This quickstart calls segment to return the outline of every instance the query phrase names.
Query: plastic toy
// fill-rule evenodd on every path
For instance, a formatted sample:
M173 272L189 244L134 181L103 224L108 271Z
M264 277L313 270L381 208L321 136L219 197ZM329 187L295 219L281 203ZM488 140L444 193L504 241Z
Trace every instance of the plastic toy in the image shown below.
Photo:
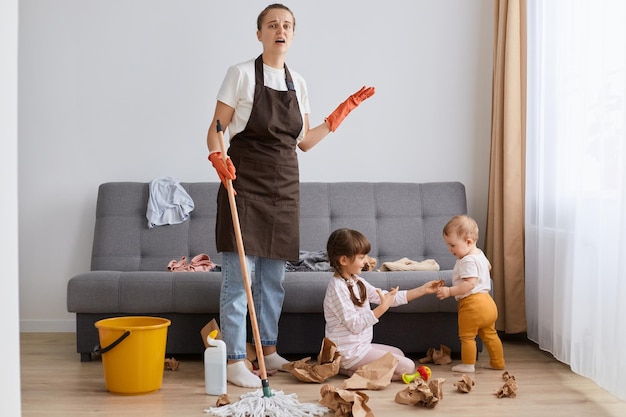
M412 382L417 378L420 378L426 381L431 377L432 373L431 369L427 366L422 365L417 368L417 371L413 374L403 374L402 379L404 383L408 384Z

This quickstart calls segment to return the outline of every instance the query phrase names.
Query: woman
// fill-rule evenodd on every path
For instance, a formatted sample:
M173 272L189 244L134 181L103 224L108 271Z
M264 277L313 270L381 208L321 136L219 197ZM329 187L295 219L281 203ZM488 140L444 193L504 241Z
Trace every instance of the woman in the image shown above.
M285 63L285 57L294 37L295 17L288 7L281 4L272 4L261 12L257 20L257 36L263 47L263 52L258 58L230 67L218 94L214 116L207 137L209 157L223 184L218 193L218 209L216 227L217 250L222 253L222 283L220 299L220 323L223 339L227 346L227 380L235 385L252 388L261 387L261 380L245 367L247 302L225 183L227 178L233 181L248 266L254 265L255 277L252 288L266 367L280 370L287 361L276 353L278 326L284 295L283 284L286 260L299 260L299 175L296 145L303 151L307 151L340 125L349 112L374 93L374 87L363 88L345 101L317 127L309 128L309 105L306 83L300 75L288 69ZM224 129L228 129L231 140L226 163L222 159L216 125L218 119Z

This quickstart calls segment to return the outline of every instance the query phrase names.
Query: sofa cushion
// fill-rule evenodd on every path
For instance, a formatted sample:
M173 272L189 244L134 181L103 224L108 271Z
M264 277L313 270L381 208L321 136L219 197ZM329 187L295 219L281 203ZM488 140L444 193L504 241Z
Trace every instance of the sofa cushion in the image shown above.
M69 312L128 314L157 313L219 313L219 297L222 275L218 272L159 272L137 271L128 272L112 271L94 271L75 276L68 282L67 295L67 308Z

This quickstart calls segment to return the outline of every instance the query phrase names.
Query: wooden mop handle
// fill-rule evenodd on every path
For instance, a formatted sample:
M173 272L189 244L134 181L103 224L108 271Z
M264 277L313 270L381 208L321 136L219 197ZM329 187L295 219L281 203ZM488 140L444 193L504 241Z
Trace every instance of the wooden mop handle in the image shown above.
M232 219L243 278L244 284L246 291L248 306L255 344L255 348L261 376L265 386L268 379L264 359L257 319L251 289L243 242L238 214L232 182L233 181L227 178L227 189ZM221 124L217 119L216 124L223 161L227 161L227 155L223 132Z

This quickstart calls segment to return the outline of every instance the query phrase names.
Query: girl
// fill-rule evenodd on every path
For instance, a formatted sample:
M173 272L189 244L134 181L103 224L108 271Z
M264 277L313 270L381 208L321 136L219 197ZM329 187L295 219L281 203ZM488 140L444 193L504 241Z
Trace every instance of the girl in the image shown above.
M364 88L351 96L316 127L309 127L309 106L307 86L303 78L285 64L286 55L294 38L296 20L290 9L281 4L270 4L257 17L257 38L264 50L258 57L230 67L218 93L214 116L207 135L209 158L224 186L227 179L233 180L233 187L236 192L248 268L254 263L255 277L252 290L259 323L260 336L267 369L281 369L287 361L276 352L279 319L284 297L283 279L287 260L299 260L299 174L296 148L307 151L340 125L347 115L364 100L374 94L374 87ZM247 303L227 192L223 185L218 192L217 202L216 239L217 250L222 253L222 284L220 298L220 328L227 347L227 380L238 386L252 388L261 387L261 380L247 369L243 361L246 356L246 325ZM219 136L216 129L217 119L231 137L226 162L222 159Z
M324 301L324 312L326 324L325 335L336 344L342 355L340 373L350 376L358 369L390 352L398 359L398 364L394 372L393 380L400 380L403 373L415 373L415 362L406 357L400 349L390 346L372 343L373 326L389 308L404 304L425 294L434 294L440 281L430 281L417 288L399 291L397 287L387 291L376 288L363 279L359 275L366 262L366 256L371 248L370 243L362 233L351 229L343 228L333 232L328 239L327 246L329 261L335 272L327 288ZM377 308L371 309L370 302L378 304Z

